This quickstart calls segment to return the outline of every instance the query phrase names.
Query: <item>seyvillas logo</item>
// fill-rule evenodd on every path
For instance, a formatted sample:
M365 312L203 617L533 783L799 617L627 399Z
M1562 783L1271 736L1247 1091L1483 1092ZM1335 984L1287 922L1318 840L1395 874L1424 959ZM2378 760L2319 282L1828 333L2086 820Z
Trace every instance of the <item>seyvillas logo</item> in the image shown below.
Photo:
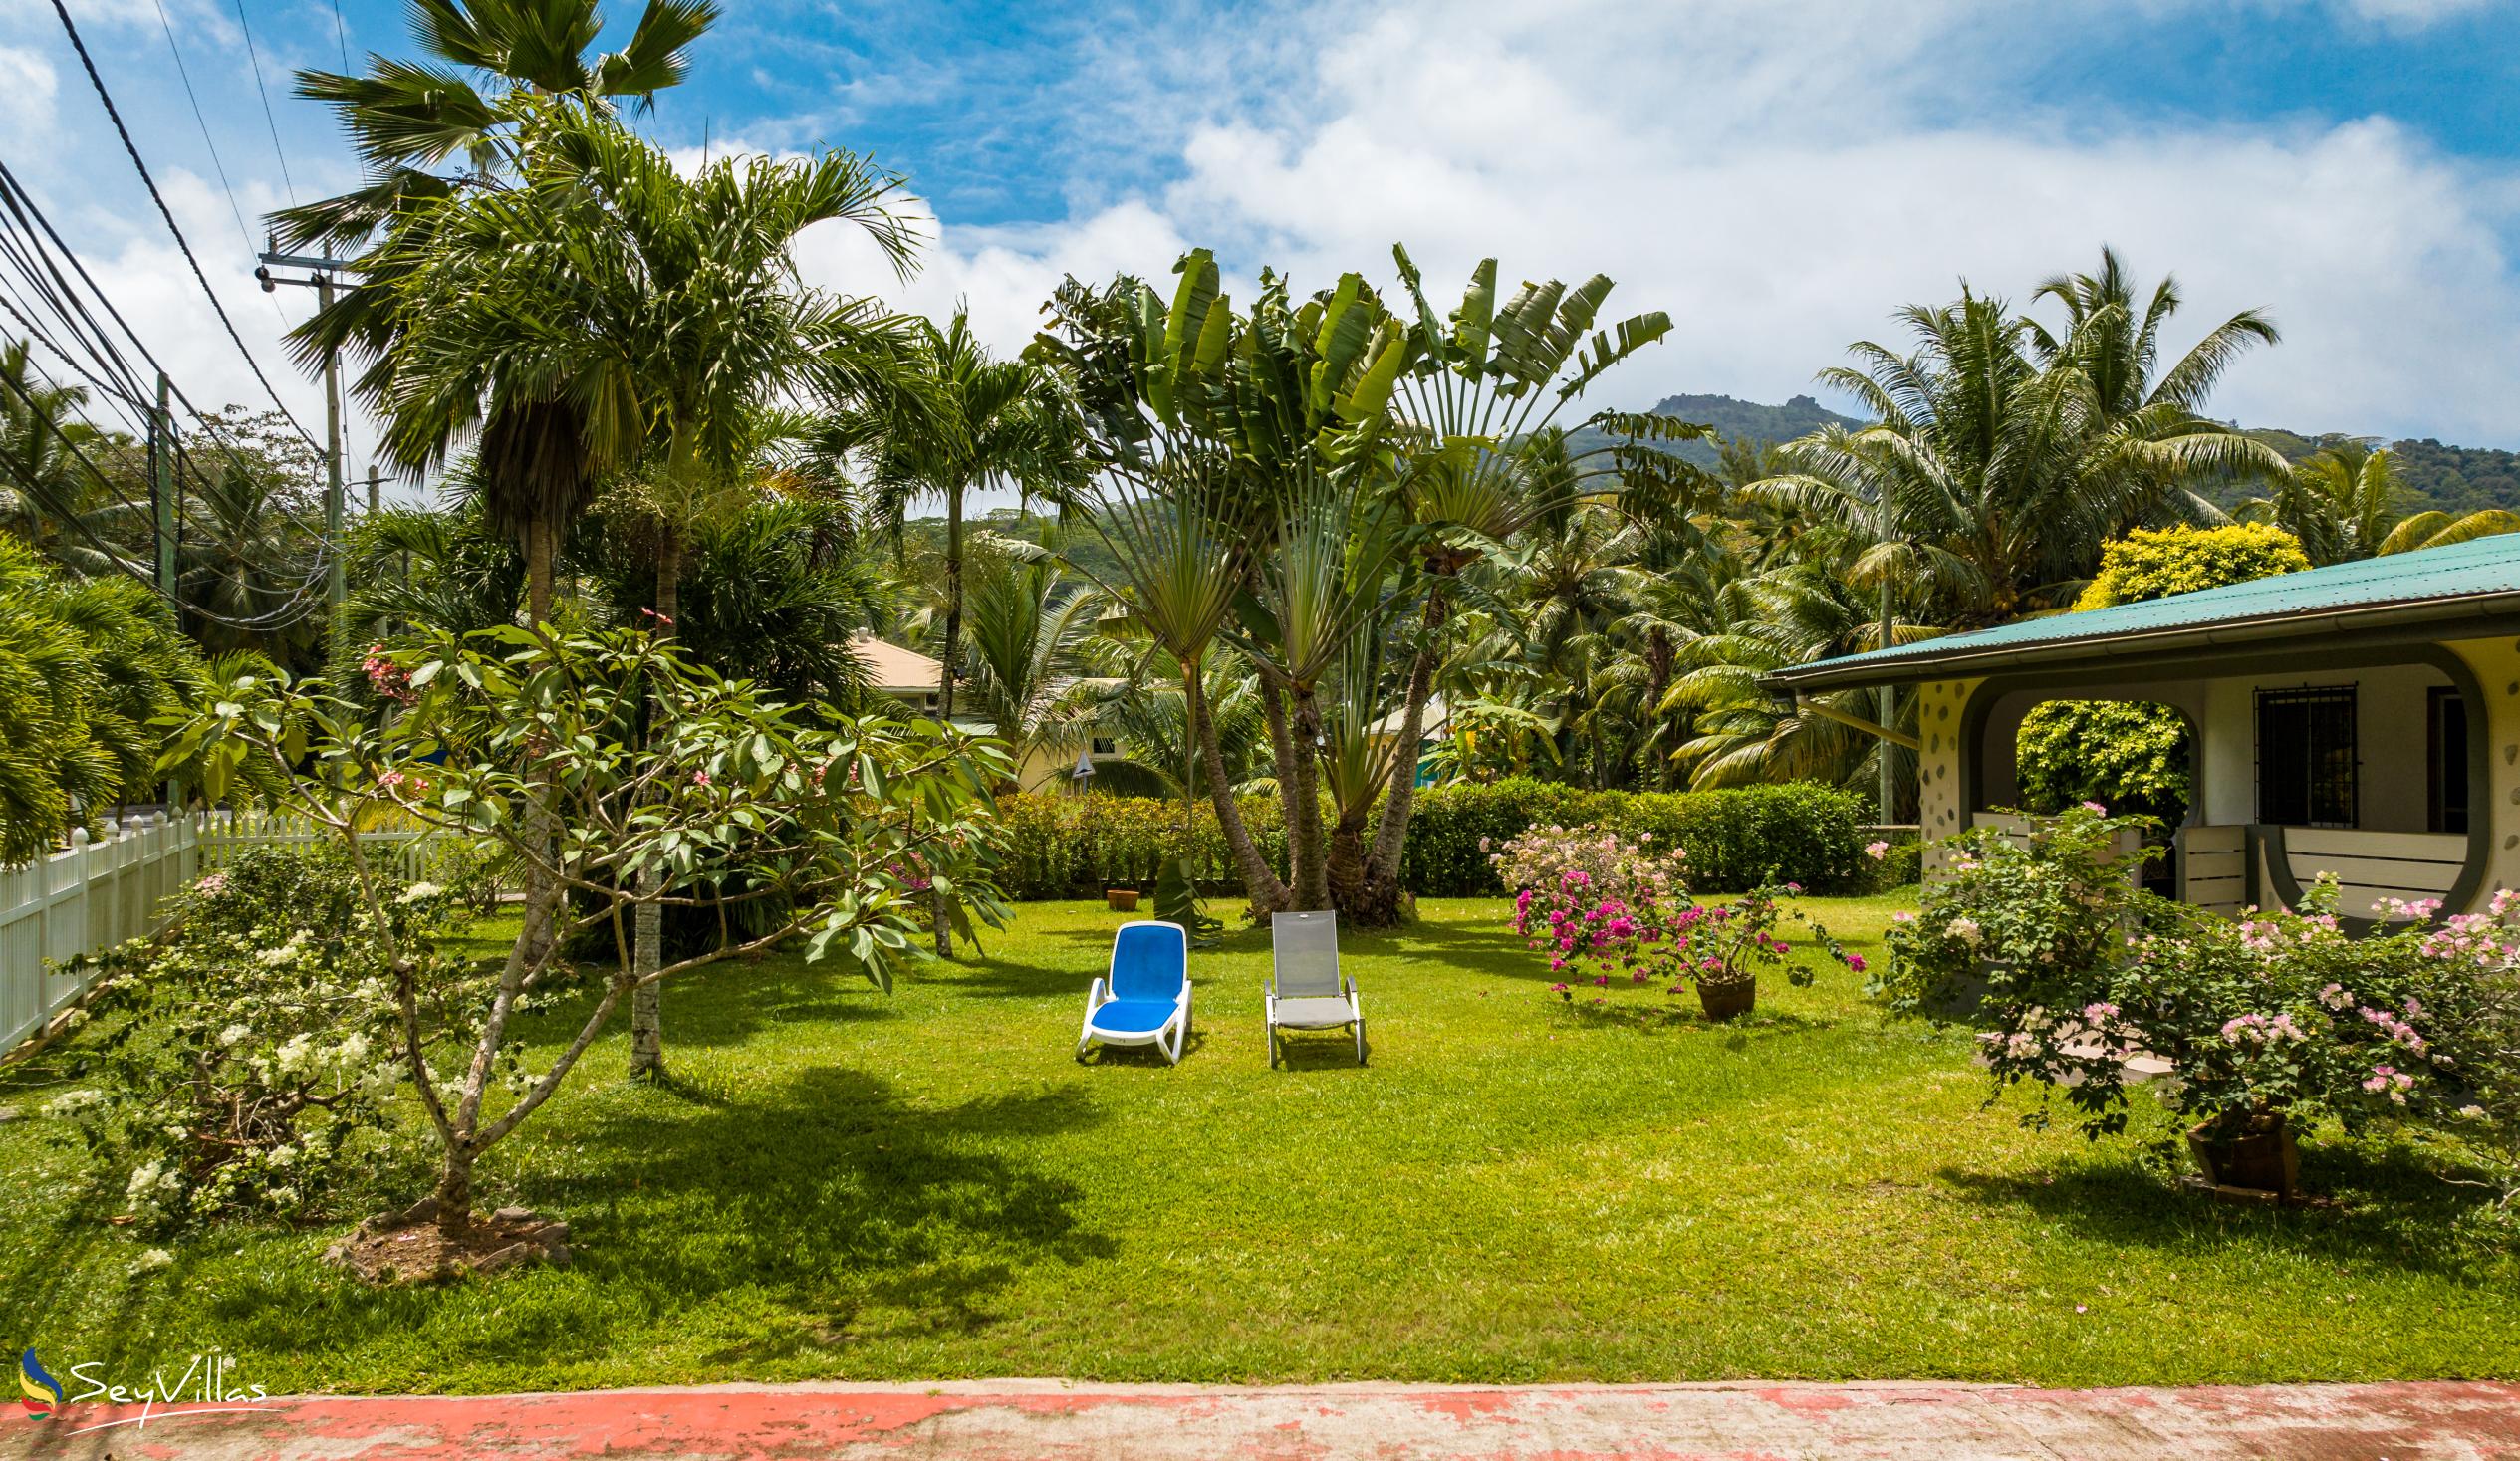
M170 1373L162 1367L150 1369L146 1382L138 1385L114 1384L102 1376L102 1362L71 1364L66 1372L79 1389L69 1394L30 1347L22 1352L19 1365L21 1404L28 1418L47 1421L67 1418L65 1406L101 1404L124 1409L137 1405L140 1413L100 1420L68 1431L72 1435L124 1426L139 1426L189 1415L259 1409L269 1397L262 1385L239 1386L231 1378L236 1360L221 1353L194 1354L182 1370Z
M21 1403L29 1419L49 1420L64 1400L64 1389L44 1367L32 1347L22 1352L20 1364Z

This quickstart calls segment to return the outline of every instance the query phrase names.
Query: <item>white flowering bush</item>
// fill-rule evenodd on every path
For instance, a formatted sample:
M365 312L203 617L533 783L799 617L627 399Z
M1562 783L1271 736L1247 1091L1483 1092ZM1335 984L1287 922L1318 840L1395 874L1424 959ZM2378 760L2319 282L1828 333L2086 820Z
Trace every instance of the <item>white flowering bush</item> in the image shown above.
M90 1048L80 1084L48 1104L49 1113L66 1121L105 1164L132 1216L150 1230L174 1229L228 1216L322 1217L350 1173L370 1167L388 1130L388 1103L402 1078L390 961L361 905L357 874L337 851L266 848L200 879L177 899L169 934L115 950L91 1017L104 1033ZM391 918L418 957L427 958L445 918L442 892L417 883L390 901Z

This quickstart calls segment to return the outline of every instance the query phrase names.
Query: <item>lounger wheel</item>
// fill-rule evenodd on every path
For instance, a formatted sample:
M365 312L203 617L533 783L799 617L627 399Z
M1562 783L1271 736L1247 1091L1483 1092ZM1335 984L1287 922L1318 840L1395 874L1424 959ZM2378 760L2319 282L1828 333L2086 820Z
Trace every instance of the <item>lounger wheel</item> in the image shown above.
M1368 1063L1368 1043L1364 1023L1359 1020L1355 1033L1355 1040L1358 1062L1361 1067Z

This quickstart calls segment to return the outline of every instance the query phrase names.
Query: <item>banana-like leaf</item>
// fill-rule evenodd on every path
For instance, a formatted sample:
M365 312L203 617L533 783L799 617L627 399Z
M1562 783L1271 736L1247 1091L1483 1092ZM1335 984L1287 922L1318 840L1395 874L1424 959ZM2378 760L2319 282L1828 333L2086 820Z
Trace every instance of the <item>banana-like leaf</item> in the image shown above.
M1465 378L1475 379L1485 371L1494 318L1497 260L1487 257L1475 267L1461 304L1451 315L1453 348L1458 357L1456 371Z

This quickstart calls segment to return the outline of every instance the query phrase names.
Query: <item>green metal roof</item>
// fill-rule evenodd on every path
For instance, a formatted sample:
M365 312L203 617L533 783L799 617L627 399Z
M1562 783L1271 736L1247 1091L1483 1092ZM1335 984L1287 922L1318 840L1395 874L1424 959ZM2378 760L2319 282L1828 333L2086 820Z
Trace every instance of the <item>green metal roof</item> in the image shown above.
M2096 610L2062 613L1791 667L1762 677L1773 688L1804 691L1853 685L1896 684L2015 668L2056 668L2142 653L2195 653L2354 628L2392 628L2520 613L2520 533L2484 538L2456 545L2338 565Z

